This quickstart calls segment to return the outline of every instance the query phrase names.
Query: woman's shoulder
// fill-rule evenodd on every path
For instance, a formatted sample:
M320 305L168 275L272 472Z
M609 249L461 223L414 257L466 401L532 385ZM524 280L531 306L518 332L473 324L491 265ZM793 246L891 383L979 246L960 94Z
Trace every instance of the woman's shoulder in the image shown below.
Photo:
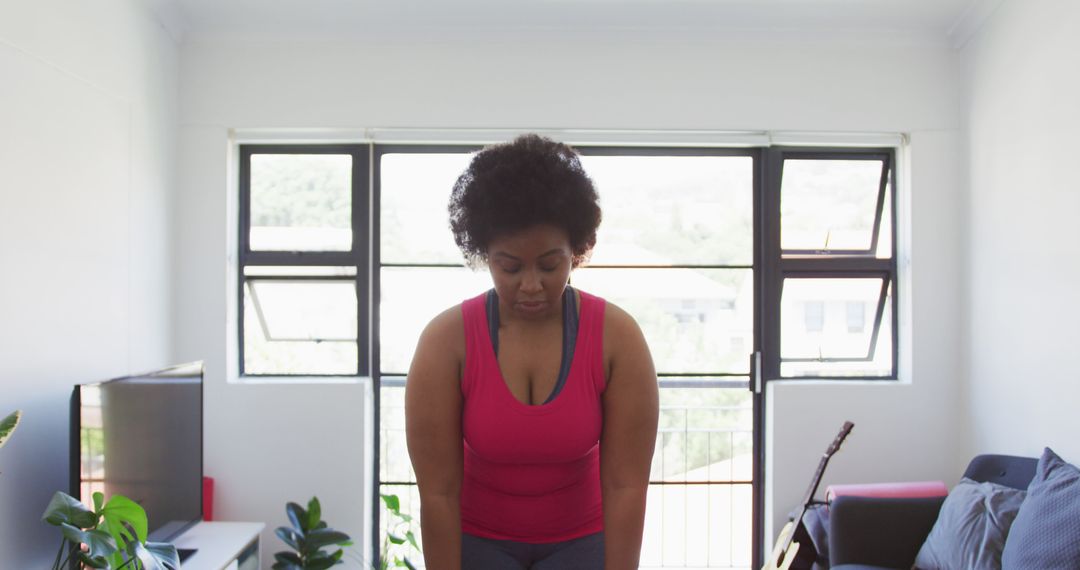
M603 315L604 319L605 333L611 328L621 331L628 329L633 330L637 328L636 320L625 310L611 301L599 296L580 289L576 289L582 299L586 299L592 302L599 302L603 304Z
M638 347L617 341L620 339L640 337L641 333L638 323L630 313L615 303L602 297L579 289L578 291L583 298L590 298L595 302L603 302L603 332L605 340L605 347L617 350L621 347L626 347L630 349L637 349Z
M605 335L607 338L618 337L624 337L627 335L632 335L636 336L640 334L640 328L633 316L617 304L607 301L605 305L604 319Z
M465 355L465 338L461 303L443 311L430 320L423 330L418 340L411 369L420 366L461 370Z
M458 338L464 339L464 324L463 307L466 303L459 303L444 310L431 319L425 328L421 338L442 341L452 340Z

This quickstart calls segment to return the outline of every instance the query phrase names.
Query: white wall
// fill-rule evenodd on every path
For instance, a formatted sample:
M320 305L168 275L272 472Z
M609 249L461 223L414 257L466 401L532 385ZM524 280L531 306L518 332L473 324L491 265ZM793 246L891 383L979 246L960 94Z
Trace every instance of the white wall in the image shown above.
M1080 278L1080 257L1076 249L1076 214L1080 209L1080 194L1075 153L1076 134L1080 131L1080 33L1080 4L1066 0L1006 1L965 54L969 64L967 93L970 176L970 225L965 337L972 427L968 454L991 452L1036 456L1048 445L1072 463L1080 463L1080 416L1075 407L1080 398L1080 369L1075 362L1080 305L1074 300Z
M959 343L962 138L959 131L959 57L942 44L868 37L786 38L774 34L702 41L561 38L553 40L370 43L195 41L183 46L181 60L181 192L185 200L175 219L179 230L176 345L179 357L208 360L207 473L218 478L223 503L218 505L221 517L282 523L284 501L319 493L336 511L328 514L335 525L359 536L364 521L361 450L364 421L360 413L365 385L270 386L226 384L229 308L233 296L226 257L234 256L235 204L230 203L229 129L238 128L303 128L428 127L646 129L759 129L911 133L910 215L915 235L910 252L914 342L913 384L901 386L774 387L772 402L772 510L777 519L799 499L822 451L845 418L857 421L857 436L830 470L830 481L955 478L957 472ZM331 445L337 454L293 444L297 425L309 433L332 427ZM268 532L263 553L281 546Z
M73 384L162 366L170 361L170 319L169 206L173 185L176 124L177 48L141 3L125 0L92 2L39 0L0 4L0 256L0 416L20 407L25 413L23 424L0 454L0 546L4 568L46 568L59 544L59 533L39 520L53 492L68 489L68 399Z

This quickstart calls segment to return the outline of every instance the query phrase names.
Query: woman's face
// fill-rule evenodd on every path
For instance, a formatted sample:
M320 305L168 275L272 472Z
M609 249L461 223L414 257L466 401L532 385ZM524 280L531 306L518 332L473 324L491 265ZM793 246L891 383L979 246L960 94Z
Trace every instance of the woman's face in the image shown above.
M500 313L512 312L513 317L536 321L561 315L561 297L567 285L572 266L572 250L567 233L561 228L548 225L537 225L517 232L500 235L492 239L488 245L488 265L500 303Z

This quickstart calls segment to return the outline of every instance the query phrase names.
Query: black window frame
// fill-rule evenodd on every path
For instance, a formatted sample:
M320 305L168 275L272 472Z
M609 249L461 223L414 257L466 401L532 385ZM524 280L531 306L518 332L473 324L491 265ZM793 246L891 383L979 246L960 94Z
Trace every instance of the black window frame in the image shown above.
M237 277L238 374L240 378L322 378L371 376L371 294L372 290L370 272L372 234L370 179L370 144L239 144L239 182L239 223ZM357 374L252 374L245 371L244 337L245 307L244 293L248 282L261 280L317 281L350 280L355 283L357 299ZM350 183L352 244L349 251L252 251L250 245L251 211L251 157L258 154L318 155L323 154L350 155L352 159ZM355 276L319 276L297 275L284 271L271 277L245 276L245 267L294 267L298 266L335 268L340 267L356 267Z
M841 147L777 147L766 148L763 167L765 183L762 213L764 229L761 235L762 271L762 352L761 373L763 381L780 380L794 381L815 380L864 380L887 381L899 379L899 317L900 293L898 273L898 227L896 150L890 147L859 148ZM892 366L888 375L818 375L782 376L781 361L848 362L855 358L781 359L781 304L784 280L790 278L867 278L882 279L882 287L875 311L869 355L873 356L881 329L886 292L890 291L892 301L890 311ZM783 250L781 239L781 192L784 162L788 159L882 161L882 166L871 246L866 250ZM890 220L890 257L877 258L878 241L887 198Z

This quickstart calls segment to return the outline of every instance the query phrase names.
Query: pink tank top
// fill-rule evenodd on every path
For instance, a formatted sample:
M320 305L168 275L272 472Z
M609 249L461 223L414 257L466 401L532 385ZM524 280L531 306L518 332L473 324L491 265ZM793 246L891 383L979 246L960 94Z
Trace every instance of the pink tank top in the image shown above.
M602 425L602 393L605 387L602 340L605 300L580 291L580 321L573 359L565 384L553 400L543 405L524 405L513 396L501 375L489 333L484 293L462 303L466 344L466 361L461 387L464 401L463 415L464 463L460 497L462 531L479 537L533 543L550 543L573 539L604 530L599 471L599 441Z

